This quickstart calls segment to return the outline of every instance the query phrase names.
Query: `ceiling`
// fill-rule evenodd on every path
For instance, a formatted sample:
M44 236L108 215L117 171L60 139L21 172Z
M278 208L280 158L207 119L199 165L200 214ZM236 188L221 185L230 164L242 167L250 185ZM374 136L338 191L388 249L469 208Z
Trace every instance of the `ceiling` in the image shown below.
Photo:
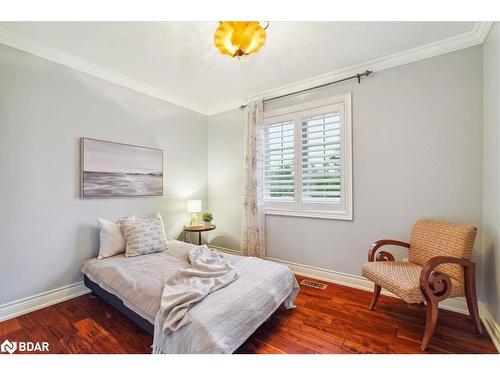
M244 60L232 59L219 53L213 46L213 34L218 22L0 22L0 29L53 50L58 50L135 82L135 86L146 87L177 104L208 114L236 106L245 99L275 88L425 45L471 32L475 26L475 22L270 22L266 44L258 53Z

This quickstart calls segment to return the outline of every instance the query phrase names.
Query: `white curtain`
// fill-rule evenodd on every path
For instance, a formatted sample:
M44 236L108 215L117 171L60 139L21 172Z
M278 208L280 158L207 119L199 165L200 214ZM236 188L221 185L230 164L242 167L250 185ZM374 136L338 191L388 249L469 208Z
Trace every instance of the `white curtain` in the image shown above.
M263 128L262 120L263 108L262 99L248 104L246 112L244 147L244 202L243 223L241 243L241 248L244 255L259 257L264 257L265 253L265 216L263 210Z

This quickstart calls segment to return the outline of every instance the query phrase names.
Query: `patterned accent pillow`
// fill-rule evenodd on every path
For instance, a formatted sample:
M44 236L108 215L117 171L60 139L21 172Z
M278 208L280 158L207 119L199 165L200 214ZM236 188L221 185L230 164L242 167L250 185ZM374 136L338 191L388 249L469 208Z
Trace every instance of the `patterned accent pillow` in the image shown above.
M143 219L134 218L136 219L128 218L121 220L119 220L126 240L126 244L125 257L132 257L162 251L167 249L167 240L161 215L159 214Z

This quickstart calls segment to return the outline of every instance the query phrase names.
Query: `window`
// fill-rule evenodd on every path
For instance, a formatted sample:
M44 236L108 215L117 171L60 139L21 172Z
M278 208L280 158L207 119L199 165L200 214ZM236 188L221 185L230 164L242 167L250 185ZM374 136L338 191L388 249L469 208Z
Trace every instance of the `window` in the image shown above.
M351 95L347 94L325 100L306 103L264 113L264 148L263 179L266 214L318 217L352 220L351 105Z
M264 132L265 136L264 177L265 197L270 200L279 201L294 201L295 197L295 125L293 120L278 121L276 118L273 123L265 127Z

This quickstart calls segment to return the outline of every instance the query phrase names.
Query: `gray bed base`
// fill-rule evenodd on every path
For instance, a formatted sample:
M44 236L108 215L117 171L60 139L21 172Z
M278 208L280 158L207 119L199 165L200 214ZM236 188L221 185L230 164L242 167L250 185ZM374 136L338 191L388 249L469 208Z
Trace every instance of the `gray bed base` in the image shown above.
M146 319L145 319L124 305L121 299L105 290L91 280L84 274L84 282L85 286L91 290L92 295L96 296L100 298L115 308L121 313L131 320L142 329L148 333L152 335L154 334L154 325Z

